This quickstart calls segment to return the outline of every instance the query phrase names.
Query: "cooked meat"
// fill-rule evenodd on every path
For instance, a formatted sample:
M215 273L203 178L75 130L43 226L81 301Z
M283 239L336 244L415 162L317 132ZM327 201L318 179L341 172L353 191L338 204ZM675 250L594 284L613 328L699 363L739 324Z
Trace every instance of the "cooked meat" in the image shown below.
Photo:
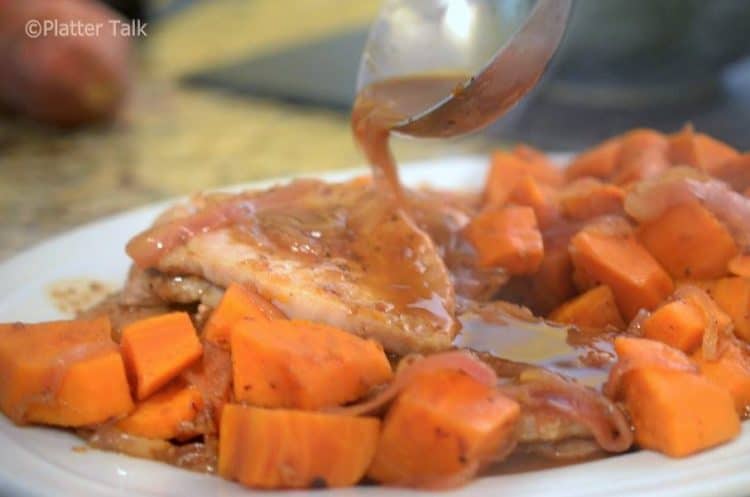
M526 444L542 442L557 442L571 438L581 438L588 439L592 438L591 431L587 426L580 422L550 409L535 409L524 406L519 427L519 443Z
M192 276L176 276L166 275L154 270L143 270L133 265L130 271L124 288L119 298L121 304L131 306L149 306L171 304L186 304L201 303L214 308L218 303L223 293L223 289L200 277Z
M152 278L156 271L143 270L135 266L131 266L124 286L117 298L118 303L125 306L139 306L144 307L165 305L165 301L155 293L152 284Z
M291 317L327 323L360 335L378 339L387 350L399 353L440 350L450 347L457 328L453 288L448 272L432 240L402 210L382 200L368 181L357 180L341 184L329 184L317 181L299 181L263 192L252 192L229 197L201 197L193 200L193 208L182 207L162 217L157 225L134 239L127 249L141 269L156 269L162 274L184 277L197 276L221 287L236 282L251 286Z
M199 302L203 303L211 307L215 307L218 303L223 293L223 289L213 284L202 278L193 276L173 276L158 274L153 276L151 282L154 293L167 302L174 303L189 304Z

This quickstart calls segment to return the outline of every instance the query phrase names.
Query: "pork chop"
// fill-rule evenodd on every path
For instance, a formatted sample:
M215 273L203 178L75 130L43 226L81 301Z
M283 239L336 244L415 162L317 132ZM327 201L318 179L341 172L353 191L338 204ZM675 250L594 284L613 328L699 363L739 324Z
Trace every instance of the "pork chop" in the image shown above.
M276 305L291 318L306 319L336 326L361 336L378 339L388 351L399 353L434 351L449 348L459 325L454 317L455 299L449 273L431 238L395 205L384 201L368 180L359 180L338 184L309 180L300 181L261 192L248 192L230 196L202 196L169 211L149 230L134 238L128 246L128 252L140 269L155 269L166 275L197 276L221 287L237 282L251 287Z

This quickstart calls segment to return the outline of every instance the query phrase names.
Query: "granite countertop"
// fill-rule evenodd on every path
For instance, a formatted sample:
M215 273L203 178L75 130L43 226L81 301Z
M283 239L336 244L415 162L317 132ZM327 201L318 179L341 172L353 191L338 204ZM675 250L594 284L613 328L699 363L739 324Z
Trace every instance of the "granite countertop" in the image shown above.
M362 164L362 159L352 141L346 114L189 88L176 84L182 74L238 56L251 54L367 22L377 10L379 1L298 0L290 3L273 0L218 0L199 4L154 27L145 43L141 43L138 85L121 119L112 125L71 132L52 131L15 118L0 117L0 259L4 259L45 238L100 217L160 199L204 189L287 174L346 168ZM475 139L445 143L406 141L396 143L396 155L402 160L476 151L487 147Z

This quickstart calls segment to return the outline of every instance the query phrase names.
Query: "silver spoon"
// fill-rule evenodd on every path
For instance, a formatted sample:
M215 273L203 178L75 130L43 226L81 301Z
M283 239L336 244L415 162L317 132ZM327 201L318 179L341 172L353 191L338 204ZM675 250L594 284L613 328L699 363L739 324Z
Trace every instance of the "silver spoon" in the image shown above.
M572 0L387 0L372 27L360 64L357 86L358 91L373 83L393 78L429 73L461 72L472 76L459 88L441 98L425 104L425 108L394 126L391 131L418 137L450 137L477 130L489 124L506 111L536 84L558 46L565 30Z

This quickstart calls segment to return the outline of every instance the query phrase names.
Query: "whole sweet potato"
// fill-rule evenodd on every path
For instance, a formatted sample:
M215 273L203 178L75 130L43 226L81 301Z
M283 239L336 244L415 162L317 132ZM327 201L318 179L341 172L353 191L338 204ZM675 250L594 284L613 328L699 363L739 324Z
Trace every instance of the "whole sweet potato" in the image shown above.
M111 21L121 19L118 14L94 0L0 0L0 106L25 115L42 122L60 126L75 126L112 117L123 102L128 92L131 57L131 42L129 38L117 35L113 31ZM85 25L93 26L94 33L82 31ZM75 24L76 30L64 29ZM53 22L59 27L52 30ZM45 22L48 29L44 31Z

